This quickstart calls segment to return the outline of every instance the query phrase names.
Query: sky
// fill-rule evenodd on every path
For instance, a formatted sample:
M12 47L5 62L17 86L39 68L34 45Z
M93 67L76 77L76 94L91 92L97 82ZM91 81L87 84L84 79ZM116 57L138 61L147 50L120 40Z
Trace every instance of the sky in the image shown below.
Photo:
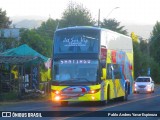
M160 21L160 0L72 0L74 2L79 4L83 4L83 6L89 10L91 14L94 19L98 19L98 12L100 8L100 18L101 22L104 18L110 19L108 18L114 18L118 21L124 24L132 23L133 24L148 25L153 25L158 21ZM54 19L59 18L61 18L62 14L71 0L4 0L0 0L0 8L2 8L2 10L6 10L7 14L8 17L23 16L35 16L44 18L48 18L50 17ZM116 9L115 10L116 7L120 7Z

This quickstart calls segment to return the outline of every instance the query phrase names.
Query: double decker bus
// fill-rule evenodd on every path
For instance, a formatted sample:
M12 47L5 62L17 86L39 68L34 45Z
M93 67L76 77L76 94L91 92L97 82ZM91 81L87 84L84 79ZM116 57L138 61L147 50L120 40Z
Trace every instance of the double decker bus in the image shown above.
M68 102L75 101L96 101L100 103L105 104L110 100L116 98L122 100L127 100L129 94L133 93L133 50L132 39L129 37L106 29L95 27L79 26L74 27L70 27L59 29L55 31L54 40L52 64L52 75L51 94L52 100L60 102L62 106L68 105Z

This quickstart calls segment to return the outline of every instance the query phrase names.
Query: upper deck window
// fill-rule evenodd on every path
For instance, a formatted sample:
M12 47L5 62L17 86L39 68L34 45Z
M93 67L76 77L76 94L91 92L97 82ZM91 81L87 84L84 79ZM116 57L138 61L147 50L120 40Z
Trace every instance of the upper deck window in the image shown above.
M54 42L54 53L98 53L99 49L99 43L100 45L99 38L99 32L94 30L63 30L65 31L60 31L56 32Z

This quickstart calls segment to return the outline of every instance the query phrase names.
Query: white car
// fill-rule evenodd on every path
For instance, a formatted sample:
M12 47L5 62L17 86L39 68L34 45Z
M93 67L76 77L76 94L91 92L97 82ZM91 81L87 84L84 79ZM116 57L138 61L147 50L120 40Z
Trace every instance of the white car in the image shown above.
M154 82L151 77L147 76L142 76L138 77L135 81L134 86L134 93L138 93L143 92L150 93L154 92Z

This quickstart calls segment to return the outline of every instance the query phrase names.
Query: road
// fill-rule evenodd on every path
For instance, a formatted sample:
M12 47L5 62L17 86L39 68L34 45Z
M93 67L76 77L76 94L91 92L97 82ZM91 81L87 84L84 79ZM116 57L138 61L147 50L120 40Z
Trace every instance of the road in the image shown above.
M61 107L60 104L56 103L52 103L51 101L29 101L2 105L0 107L0 111L33 111L31 112L37 111L35 112L42 111L46 111L48 112L44 112L49 115L54 113L52 112L55 111L54 114L58 114L61 116L62 112L59 111L70 111L68 112L64 112L68 114L67 116L63 115L63 117L46 117L39 118L37 119L44 120L51 120L55 119L64 120L68 119L71 120L82 120L83 116L83 120L87 120L91 118L92 116L92 119L109 119L125 119L127 120L128 118L136 120L139 119L156 120L160 120L160 117L124 117L126 116L120 117L109 117L108 114L115 116L117 111L124 111L121 113L126 113L124 112L125 110L129 116L130 112L127 111L131 111L131 115L132 114L138 111L142 116L142 112L149 111L157 111L158 114L160 114L160 86L155 87L155 93L149 94L140 93L142 94L135 94L129 95L128 101L123 102L121 101L113 100L106 104L105 106L101 106L97 104L93 103L85 102L75 102L69 103L69 105L65 107ZM23 119L21 118L9 118L12 119ZM31 120L36 118L30 118ZM4 118L2 119L7 119L8 120L8 118ZM105 117L105 113L106 111L106 115ZM115 113L115 114L112 113L116 112ZM97 112L94 111L99 111ZM43 113L42 116L44 115ZM100 115L103 114L102 116Z

